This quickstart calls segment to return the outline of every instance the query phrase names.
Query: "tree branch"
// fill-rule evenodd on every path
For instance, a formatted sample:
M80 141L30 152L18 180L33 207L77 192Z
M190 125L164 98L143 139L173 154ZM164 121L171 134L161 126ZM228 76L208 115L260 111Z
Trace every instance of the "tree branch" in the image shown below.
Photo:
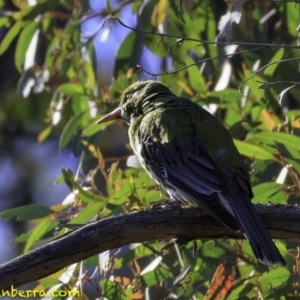
M292 48L299 49L300 45L293 45L279 44L261 43L233 41L228 42L226 41L216 41L218 40L213 41L198 39L193 38L185 36L174 34L156 32L151 30L146 30L132 27L126 24L120 19L116 17L108 17L103 23L102 27L104 27L108 22L112 21L116 21L122 26L132 31L141 33L153 35L161 37L174 38L177 40L186 41L190 41L202 44L219 45L236 45L251 46L255 46L273 48ZM296 0L290 0L293 2ZM288 1L283 1L286 2Z
M179 210L171 209L142 211L108 218L87 225L28 253L20 256L0 266L0 290L8 289L12 286L17 287L29 282L37 280L55 272L67 266L109 249L117 248L131 243L176 238L182 241L187 241L199 238L243 238L242 234L231 231L197 208L184 208ZM257 209L270 233L273 238L286 239L299 238L300 228L300 210L297 206L281 205L272 205L268 206L256 205Z

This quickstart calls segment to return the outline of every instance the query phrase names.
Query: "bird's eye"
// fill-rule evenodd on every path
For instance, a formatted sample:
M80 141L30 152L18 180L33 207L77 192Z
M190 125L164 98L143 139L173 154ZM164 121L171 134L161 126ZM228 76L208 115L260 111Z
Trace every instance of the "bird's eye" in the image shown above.
M125 101L125 103L131 99L133 95L133 93L128 93L130 94L126 94L125 99L124 103Z

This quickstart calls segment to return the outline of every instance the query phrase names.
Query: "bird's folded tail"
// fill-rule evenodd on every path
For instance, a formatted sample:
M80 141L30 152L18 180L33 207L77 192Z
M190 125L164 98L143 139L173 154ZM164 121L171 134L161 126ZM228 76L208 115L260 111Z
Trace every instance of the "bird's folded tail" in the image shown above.
M265 227L260 217L256 211L247 194L243 189L239 194L235 194L225 193L222 195L228 202L237 220L241 229L244 233L250 244L256 257L261 263L266 265L275 264L279 264L285 266L286 262L273 242L269 233Z

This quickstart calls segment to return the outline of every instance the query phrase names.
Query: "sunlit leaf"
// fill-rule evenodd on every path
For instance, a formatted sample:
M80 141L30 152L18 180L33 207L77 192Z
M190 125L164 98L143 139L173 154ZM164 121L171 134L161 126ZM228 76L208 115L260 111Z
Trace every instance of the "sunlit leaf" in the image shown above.
M275 63L274 62L280 61L282 58L284 54L284 48L279 48L273 56L269 62L270 66L269 66L265 69L264 74L268 76L273 76L274 73L278 65L278 64ZM271 64L273 63L274 63L275 64Z
M261 132L257 134L255 134L252 138L253 140L258 139L260 142L265 143L273 144L273 146L275 142L278 143L284 144L285 146L299 151L300 149L300 137L290 134L278 132Z
M85 77L83 81L84 81L87 87L91 89L95 89L94 88L96 84L96 82L95 73L92 64L90 62L84 61L83 65L84 73Z
M86 203L100 202L104 205L107 203L108 199L95 194L88 190L81 187L82 186L76 185L75 186L78 192L78 194L82 201Z
M90 136L95 134L102 130L105 127L107 127L107 123L97 124L95 124L95 120L92 120L92 121L89 125L85 126L83 134L85 135L83 136Z
M274 159L273 155L262 148L258 146L245 142L240 141L238 140L234 140L234 142L236 146L241 154L248 157L252 159L259 159L263 160Z
M87 222L98 214L105 204L105 202L94 202L90 204L89 204L85 207L73 218L72 219L69 224L83 224L87 223Z
M88 97L84 95L74 94L72 97L72 102L71 102L73 113L76 115L82 112L88 112L90 109L88 102Z
M298 174L300 174L300 165L299 158L292 159L290 158L285 157L285 159L296 171L297 169Z
M12 18L8 17L1 16L0 21L0 28L5 27L9 27L11 24L11 19Z
M159 0L155 10L152 16L152 24L156 27L163 23L167 15L168 5L168 4L167 0Z
M32 41L34 35L38 29L39 27L39 23L35 21L34 21L29 24L25 26L20 35L18 41L16 48L15 55L15 64L20 73L22 70L22 64L24 63L27 51L29 46ZM30 54L34 56L35 56L35 53L36 49L31 49L33 53Z
M145 286L152 286L159 283L160 282L167 279L168 278L173 275L169 269L165 268L156 268L153 272L149 272L143 275L141 278L142 281Z
M57 223L55 223L49 218L42 220L33 230L30 235L25 246L24 253L26 253L31 249L35 242L39 240L48 232L54 229L57 225Z
M286 283L288 279L292 276L291 272L286 268L282 267L279 267L272 269L268 272L266 272L261 276L259 277L259 281L263 288L269 288L269 286L272 286L272 288L275 288L282 285Z
M280 122L278 118L275 114L271 114L270 112L265 109L264 108L261 112L261 116L262 116L264 122L269 130L272 131L273 128L279 124L280 124Z
M283 189L282 185L272 182L266 182L268 183L263 183L254 187L253 189L254 197L252 200L253 203L256 203L267 204L271 202L274 203L285 203L286 199L288 198L288 194ZM281 201L276 201L276 199L280 200Z
M67 95L84 95L85 93L85 87L80 84L70 83L67 83L63 84L58 87L58 91Z
M10 28L1 42L0 47L0 55L4 53L8 48L12 42L16 37L24 26L30 22L27 20L19 20Z
M190 88L186 83L181 81L177 81L177 83L184 91L186 93L190 96L193 96L193 92Z

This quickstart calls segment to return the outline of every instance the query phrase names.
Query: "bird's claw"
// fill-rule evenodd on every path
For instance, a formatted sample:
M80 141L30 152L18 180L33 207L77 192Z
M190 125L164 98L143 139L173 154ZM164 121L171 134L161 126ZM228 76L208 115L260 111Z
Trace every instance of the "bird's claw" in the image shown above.
M165 200L165 201L153 204L151 207L152 210L164 210L168 209L175 210L181 210L181 206L179 202L171 199L169 200Z
M192 242L191 238L188 237L184 235L180 235L176 238L168 239L163 240L161 243L160 251L165 251L176 244L180 247L182 247L189 243L191 240Z

